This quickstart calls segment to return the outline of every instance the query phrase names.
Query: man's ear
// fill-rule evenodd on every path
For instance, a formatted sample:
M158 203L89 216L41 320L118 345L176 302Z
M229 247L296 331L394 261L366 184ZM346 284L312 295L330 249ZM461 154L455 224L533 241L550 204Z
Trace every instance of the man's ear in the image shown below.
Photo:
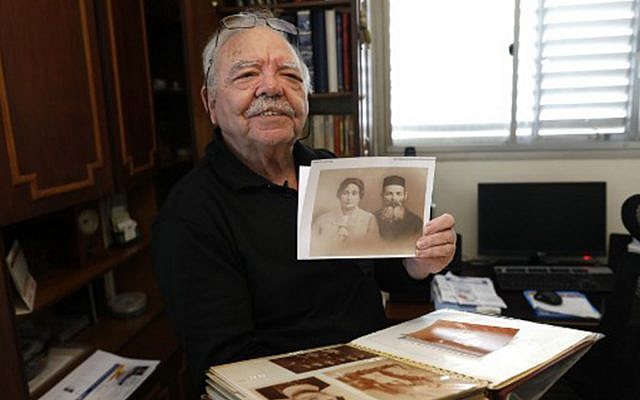
M215 114L214 109L215 101L213 98L209 100L208 92L207 88L203 85L200 92L201 96L201 100L203 104L203 106L208 115L211 122L214 126L216 125L215 118Z

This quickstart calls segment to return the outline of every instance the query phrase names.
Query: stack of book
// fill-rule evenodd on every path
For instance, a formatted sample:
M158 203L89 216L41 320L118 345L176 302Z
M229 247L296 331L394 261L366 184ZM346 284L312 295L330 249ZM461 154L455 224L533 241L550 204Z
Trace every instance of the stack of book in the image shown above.
M351 156L355 155L355 137L353 115L348 115L337 114L333 115L329 114L317 114L309 117L309 124L310 134L312 138L312 147L328 149L339 156Z
M490 316L446 309L436 311L416 319L355 339L349 343L210 367L207 374L207 396L217 399L260 399L264 400L305 398L350 399L439 399L531 398L538 398L598 340L603 337L601 334L507 318Z
M298 10L296 14L299 33L299 50L310 71L315 93L349 92L352 88L351 81L351 17L349 12L338 9Z

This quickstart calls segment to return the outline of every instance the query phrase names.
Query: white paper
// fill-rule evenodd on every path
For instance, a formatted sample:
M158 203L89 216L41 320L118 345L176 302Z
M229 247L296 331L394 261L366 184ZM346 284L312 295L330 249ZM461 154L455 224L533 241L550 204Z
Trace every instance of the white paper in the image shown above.
M602 334L502 317L494 317L466 312L442 309L421 317L354 340L353 343L420 363L424 363L488 381L498 385L533 368L543 365L568 349L586 341L591 341L601 338ZM505 327L516 328L520 330L507 345L482 357L470 356L460 352L448 351L436 346L405 339L402 335L423 329L439 319Z
M299 232L302 213L304 207L305 193L309 175L310 167L306 166L300 166L299 170L298 183L298 218L297 222L298 230Z
M64 368L85 351L83 348L65 347L53 347L48 350L45 366L41 372L28 382L29 392L32 393L42 386L49 379L58 372Z
M463 305L507 308L505 302L496 293L492 280L486 277L459 277L448 271L446 275L439 274L434 277L433 284L439 292L439 296L442 302L446 302Z
M298 259L354 258L415 257L415 242L422 233L422 226L429 221L435 169L435 157L360 157L314 160L310 166L308 179L304 180L301 173L299 183ZM394 211L401 210L398 215L393 215L394 223L402 224L412 220L415 224L420 224L418 232L410 236L401 235L383 238L375 214L386 206L382 192L384 179L390 177L400 177L406 195L401 205L396 205ZM350 179L359 180L364 190L356 202L355 207L347 211L348 205L338 192L341 184Z
M125 358L100 350L98 350L70 373L40 399L47 400L90 400L107 399L112 400L125 399L134 392L137 387L153 372L159 362L155 360L144 360Z
M20 315L30 313L33 309L36 294L37 284L35 280L29 272L27 262L23 251L18 241L14 241L11 249L6 258L7 265L19 298L14 299L15 314Z

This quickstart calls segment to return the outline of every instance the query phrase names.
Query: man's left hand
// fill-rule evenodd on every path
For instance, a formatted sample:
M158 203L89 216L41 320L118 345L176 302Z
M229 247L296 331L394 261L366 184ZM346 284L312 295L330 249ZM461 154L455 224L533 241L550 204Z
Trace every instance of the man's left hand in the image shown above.
M424 279L430 274L437 273L450 263L454 256L456 247L455 220L453 216L449 214L445 214L433 219L425 225L422 236L416 242L416 258L405 258L404 263L405 267L410 276L416 279Z

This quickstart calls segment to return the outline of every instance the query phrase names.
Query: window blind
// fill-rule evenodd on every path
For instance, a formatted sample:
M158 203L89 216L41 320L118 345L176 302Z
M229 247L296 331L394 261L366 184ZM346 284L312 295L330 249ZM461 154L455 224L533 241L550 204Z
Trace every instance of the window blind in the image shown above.
M466 150L499 148L507 142L511 148L532 145L532 149L595 148L604 142L629 142L638 140L638 95L635 91L640 71L637 58L640 0L489 0L482 2L471 0L457 0L425 2L421 0L389 0L389 118L391 146L422 146L444 150L462 148ZM514 57L506 51L513 42ZM420 44L416 45L416 38L422 38Z
M593 135L598 136L623 135L628 131L631 112L631 97L635 67L636 23L636 1L576 0L522 0L520 14L520 33L518 53L517 136L524 136Z

